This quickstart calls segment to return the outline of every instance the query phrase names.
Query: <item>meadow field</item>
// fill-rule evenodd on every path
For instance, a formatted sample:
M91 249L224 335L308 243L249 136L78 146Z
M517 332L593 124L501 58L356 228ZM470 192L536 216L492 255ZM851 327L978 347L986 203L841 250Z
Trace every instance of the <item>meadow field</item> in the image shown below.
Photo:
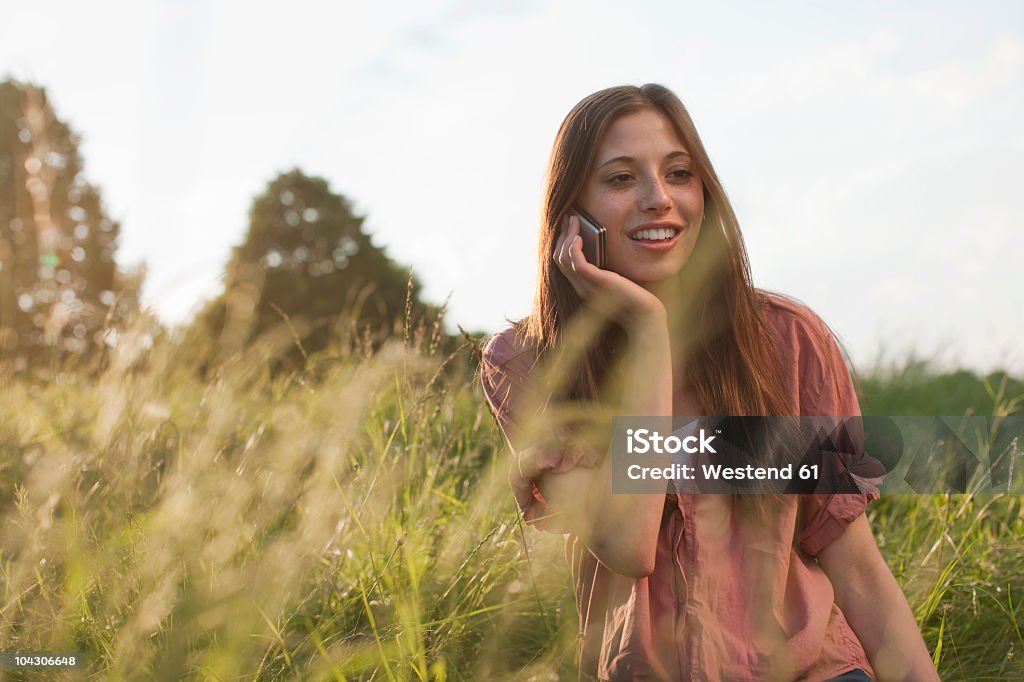
M59 672L0 671L4 679L574 680L574 651L578 625L561 538L521 526L507 484L508 453L474 377L478 355L470 336L449 353L437 329L409 331L378 347L349 344L309 357L299 371L270 373L269 360L299 342L286 327L214 365L203 365L185 335L151 335L142 328L125 330L88 372L53 364L50 381L0 378L0 652L80 652L83 669ZM881 550L904 588L944 680L1024 680L1024 503L1011 495L930 495L886 497L868 508ZM1020 410L1024 384L1005 377L931 371L926 363L908 362L901 367L875 370L862 377L866 414L1005 414Z

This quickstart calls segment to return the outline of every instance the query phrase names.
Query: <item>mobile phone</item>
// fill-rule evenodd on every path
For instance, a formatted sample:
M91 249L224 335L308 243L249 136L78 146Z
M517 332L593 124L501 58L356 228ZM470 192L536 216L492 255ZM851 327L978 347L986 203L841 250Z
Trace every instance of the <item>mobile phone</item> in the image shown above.
M606 229L584 212L577 208L572 208L579 219L579 230L582 240L582 250L587 261L602 269L606 269L607 265L606 258Z

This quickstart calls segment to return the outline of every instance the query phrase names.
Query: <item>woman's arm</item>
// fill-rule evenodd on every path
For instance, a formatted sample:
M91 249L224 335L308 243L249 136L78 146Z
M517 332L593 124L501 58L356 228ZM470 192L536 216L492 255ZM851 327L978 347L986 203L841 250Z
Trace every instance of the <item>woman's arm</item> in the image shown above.
M564 473L545 472L536 483L553 510L559 513L560 527L578 535L599 560L615 573L636 578L645 577L653 571L657 544L665 498L664 494L611 494L611 456L605 456L601 464L594 468L578 467ZM671 354L666 319L650 319L647 326L634 327L626 362L627 381L620 413L628 415L672 416Z
M924 681L939 680L938 676L906 598L878 549L866 517L862 514L847 527L841 536L821 550L817 557L819 564L832 582L836 602L863 646L880 682L901 680Z
M665 496L661 494L611 494L611 456L605 456L601 464L595 468L578 467L565 473L541 472L536 463L551 454L541 447L512 443L520 458L509 478L520 504L530 502L519 498L532 494L532 482L536 482L549 506L557 513L556 527L578 535L599 560L616 573L637 578L649 575L653 570ZM673 395L672 376L672 358L666 309L655 295L614 272L600 269L586 261L583 255L578 220L573 216L557 242L554 257L560 269L584 301L598 301L613 305L619 312L617 319L629 337L625 368L626 379L620 414L640 416L671 416Z

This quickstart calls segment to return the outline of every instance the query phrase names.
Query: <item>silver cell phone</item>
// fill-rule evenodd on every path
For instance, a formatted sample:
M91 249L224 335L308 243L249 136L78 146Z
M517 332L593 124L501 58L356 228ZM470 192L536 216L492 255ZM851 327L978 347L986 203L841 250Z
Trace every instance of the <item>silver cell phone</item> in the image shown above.
M579 230L582 240L582 250L587 261L603 269L607 268L606 253L606 229L580 209L573 207L573 211L579 219Z

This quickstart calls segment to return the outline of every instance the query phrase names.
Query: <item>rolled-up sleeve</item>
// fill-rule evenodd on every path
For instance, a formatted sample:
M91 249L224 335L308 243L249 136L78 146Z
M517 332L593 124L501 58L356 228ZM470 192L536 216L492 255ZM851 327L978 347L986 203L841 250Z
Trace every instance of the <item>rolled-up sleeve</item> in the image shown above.
M798 316L792 331L799 351L800 393L800 416L857 418L862 414L853 382L837 343L825 324L807 309L805 315ZM838 538L855 519L865 512L868 503L879 498L875 488L862 485L858 480L858 487L869 490L862 493L848 493L828 492L801 496L799 507L799 523L796 541L801 550L813 557ZM882 479L870 479L879 484Z
M521 392L522 376L515 372L515 354L505 334L498 334L490 338L483 351L480 377L485 397L504 434L508 437L513 424L511 415L512 407Z
M878 494L815 494L801 496L800 512L801 520L801 528L797 537L797 542L801 550L812 556L816 556L822 550L842 535L848 525L865 512L868 502L878 498Z

